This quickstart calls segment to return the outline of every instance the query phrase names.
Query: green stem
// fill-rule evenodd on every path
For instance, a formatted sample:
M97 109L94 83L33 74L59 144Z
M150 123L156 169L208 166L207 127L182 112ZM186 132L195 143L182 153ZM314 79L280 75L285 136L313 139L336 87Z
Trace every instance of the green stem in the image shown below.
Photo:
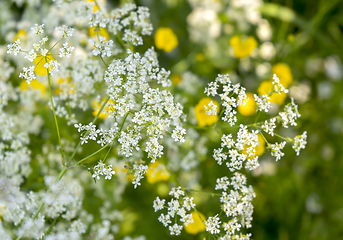
M100 152L108 146L117 138L118 138L121 131L123 127L130 112L128 112L125 117L124 116L123 122L118 132L112 141L108 143L104 146L95 152L88 156L82 159L75 164L78 165L79 165L86 160L91 157L95 155Z
M48 82L49 88L49 92L51 104L53 112L56 127L59 143L60 147L60 151L62 158L62 165L65 166L65 158L63 149L61 141L60 133L58 124L57 117L55 111L55 109L52 97L51 83L49 70L47 67ZM47 61L47 57L45 57L46 63Z
M63 39L63 37L57 41L48 51L49 52Z
M109 100L110 99L109 95L105 100L96 116L95 117L92 122L93 125L97 120L100 114ZM73 152L67 164L68 167L70 163L73 159L78 149L81 145L81 140L80 140L77 146ZM90 131L89 131L85 134L88 135Z
M217 193L207 192L199 190L192 189L188 188L182 188L182 190L196 192L206 194L212 195L212 197L217 196L222 196L222 194Z
M48 235L52 230L55 224L56 224L57 218L55 218L53 222L50 226L48 230L45 235Z

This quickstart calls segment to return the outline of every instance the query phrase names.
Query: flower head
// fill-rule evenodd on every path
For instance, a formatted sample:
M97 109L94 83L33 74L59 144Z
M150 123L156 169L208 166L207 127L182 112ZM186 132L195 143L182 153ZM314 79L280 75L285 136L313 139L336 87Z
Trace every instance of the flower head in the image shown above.
M171 28L167 28L161 27L162 28L158 28L155 34L155 44L158 49L161 49L165 51L165 52L169 52L176 48L178 44L178 40L177 37Z

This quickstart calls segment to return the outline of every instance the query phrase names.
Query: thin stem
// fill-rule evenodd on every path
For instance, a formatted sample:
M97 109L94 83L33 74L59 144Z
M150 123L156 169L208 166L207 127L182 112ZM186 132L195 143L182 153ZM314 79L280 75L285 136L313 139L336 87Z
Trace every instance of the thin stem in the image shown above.
M109 95L105 100L96 116L95 117L92 122L93 125L97 120L100 114L109 100L110 99ZM67 164L68 167L70 163L74 157L78 149L81 145L81 140L80 140L77 146L73 152ZM85 134L87 135L90 131L89 131Z
M62 165L65 166L65 158L63 149L61 141L60 133L58 124L57 117L55 111L55 109L52 97L51 83L49 70L47 67L48 82L49 88L49 92L51 104L53 112L56 127L59 143L60 147L60 151L62 158ZM46 62L47 61L47 57L45 57Z
M117 138L118 138L121 131L126 121L127 117L128 116L130 112L128 112L124 118L123 122L120 128L120 129L112 141L108 143L104 146L95 152L88 156L82 159L75 164L78 165L79 165L86 160L91 157L95 155L104 149L108 146Z
M57 41L48 51L49 52L63 39L63 37Z
M52 230L57 220L57 218L55 218L53 222L50 226L48 230L45 235L48 235Z
M187 188L182 188L183 190L188 191L196 192L201 193L212 195L213 197L216 196L222 196L222 194L217 193L207 192L199 190Z

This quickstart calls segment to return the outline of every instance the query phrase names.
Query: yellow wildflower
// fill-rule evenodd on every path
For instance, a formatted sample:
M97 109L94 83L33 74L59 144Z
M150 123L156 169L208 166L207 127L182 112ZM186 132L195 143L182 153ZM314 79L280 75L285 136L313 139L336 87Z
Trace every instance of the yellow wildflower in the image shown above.
M257 41L251 36L242 41L241 36L240 38L237 34L230 39L229 43L234 49L234 53L237 58L242 58L250 56L252 52L257 46Z
M155 44L158 49L161 49L165 51L165 52L169 52L171 51L178 46L178 41L177 37L171 28L165 27L167 28L161 27L157 29L157 30L154 37L155 41Z
M161 181L166 181L169 179L170 175L165 166L157 161L153 162L155 163L150 163L146 173L147 179L148 182L152 184Z
M293 77L291 69L287 64L281 63L276 63L272 68L272 77L274 73L275 74L276 74L280 81L281 85L287 88L290 86L293 81Z
M110 99L107 103L104 109L105 109L106 113L105 114L103 110L101 113L100 113L98 118L101 119L105 119L109 114L108 112L112 110L113 112L114 108L114 104L115 105L114 101ZM101 107L105 100L104 98L103 98L101 103L97 101L93 101L92 106L94 110L92 113L94 117L97 115Z
M181 82L182 78L180 74L173 74L173 76L172 74L170 78L172 82L174 85L177 85Z
M210 115L206 114L206 110L204 106L208 106L208 104L212 101L217 107L217 114L219 111L219 106L218 102L215 101L210 98L206 97L206 98L201 99L194 109L195 112L195 116L198 122L198 126L202 127L207 126L209 126L217 122L218 122L219 118L218 115Z
M65 82L67 84L71 83L70 82L70 79L72 78L68 77L67 76L66 81L62 78L59 78L58 83L59 85ZM74 84L70 84L69 89L68 87L68 92L75 93ZM59 88L58 87L55 91L55 94L58 95L63 91Z
M206 230L206 228L203 222L201 221L203 220L205 221L206 219L204 215L202 213L193 211L191 212L192 216L194 222L193 223L189 223L186 227L185 225L185 231L190 234L196 235L198 233ZM201 220L199 216L199 214L201 216Z
M101 36L106 38L105 42L106 41L110 39L110 36L108 32L105 28L99 27L101 28L91 27L88 32L90 37L94 37L98 42L97 35L98 32L99 36Z
M20 39L22 40L27 37L27 34L25 30L24 29L20 29L22 30L19 30L15 36L13 41L15 42L16 40Z
M206 56L202 53L197 53L195 57L197 62L202 62L206 60Z
M47 75L47 68L44 67L45 63L49 63L52 60L56 60L49 54L47 54L46 59L44 56L40 55L37 56L33 61L36 65L34 72L38 75ZM47 57L47 62L46 60Z
M23 91L29 89L29 87L30 85L33 89L37 89L41 90L41 94L43 95L46 91L46 88L44 84L40 83L37 79L33 79L30 83L30 84L27 83L26 80L21 81L19 85L19 88Z
M265 151L265 144L266 144L264 139L260 133L256 135L258 135L258 137L259 145L255 147L255 156L252 156L248 157L250 156L246 157L249 159L253 159L256 156L261 156ZM250 146L245 146L243 151L241 152L244 154L246 154L246 149Z
M93 13L94 13L99 10L98 6L96 5L94 0L89 0L87 1L95 4L93 7Z
M244 107L240 105L239 107L238 105L238 110L241 114L245 116L249 116L254 114L256 113L256 109L254 108L256 105L256 103L254 99L254 94L252 93L246 93L246 94L249 99L245 106Z
M268 94L272 92L272 90L273 84L272 86L272 81L268 80L266 80L261 83L257 90L260 95ZM273 93L270 97L270 102L275 103L280 105L283 104L287 96L287 94L283 92L281 94L277 93Z

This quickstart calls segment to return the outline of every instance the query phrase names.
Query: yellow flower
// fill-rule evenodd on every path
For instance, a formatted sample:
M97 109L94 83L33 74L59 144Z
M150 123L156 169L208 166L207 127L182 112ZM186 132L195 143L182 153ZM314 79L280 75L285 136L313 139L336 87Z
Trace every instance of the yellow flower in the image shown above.
M264 139L260 133L256 135L258 135L258 137L259 145L255 147L255 156L246 157L249 159L253 159L256 156L261 156L265 151L265 144L266 144ZM244 154L246 154L246 149L250 146L245 146L243 151L241 152Z
M110 99L107 103L104 109L106 110L106 113L103 112L103 111L100 113L98 118L100 119L104 119L110 114L107 112L115 110L114 109L114 105L115 105L114 101ZM97 115L101 107L105 100L105 98L103 98L101 103L97 101L93 101L92 106L94 110L92 113L94 117Z
M173 74L173 76L172 74L170 78L172 82L174 85L177 85L181 82L182 78L180 74Z
M245 116L249 116L254 114L256 113L256 109L254 108L256 105L256 103L254 99L254 94L252 93L246 93L246 94L249 99L245 106L246 107L240 106L242 105L238 106L238 110L241 114Z
M93 7L93 13L94 13L99 10L98 6L95 4ZM88 0L88 2L95 3L94 0Z
M232 37L229 42L230 44L234 49L234 53L237 58L242 58L250 56L252 52L257 46L257 41L252 37L251 36L242 41L241 37L240 37L237 35L236 35Z
M90 37L94 37L96 41L97 40L98 42L98 39L96 35L97 35L97 33L101 36L106 38L105 42L106 41L109 40L110 36L107 30L106 29L101 27L99 28L98 29L96 27L93 27L89 28L89 35ZM95 30L97 29L97 31Z
M271 91L272 93L272 81L268 80L262 82L261 83L257 90L260 95L268 94L268 96ZM281 94L277 93L273 93L270 97L270 102L275 103L280 105L283 104L287 96L287 94L283 92Z
M27 34L25 30L24 29L20 29L22 30L19 30L15 36L13 41L15 42L16 40L21 39L21 40L27 37Z
M167 28L161 27L157 29L157 30L154 37L155 41L155 44L158 49L161 49L165 51L165 52L169 52L171 51L178 46L178 41L177 37L171 28L165 27Z
M46 88L44 84L40 83L37 79L33 79L30 83L30 84L27 83L26 80L21 81L19 85L19 88L23 91L29 89L29 87L30 85L33 89L37 89L41 90L41 94L43 95L46 91Z
M219 111L219 106L218 102L215 101L210 98L206 97L206 98L201 99L194 109L195 113L195 116L198 122L198 126L202 127L207 126L209 126L217 122L218 122L219 118L218 115L207 115L206 112L205 105L208 106L208 104L212 101L217 107L217 114Z
M194 222L193 223L189 223L186 227L185 225L185 231L190 234L196 235L198 233L206 230L206 228L203 222L202 221L203 220L205 221L206 219L204 215L202 213L198 212L193 211L191 212L192 216ZM199 216L200 215L202 219L201 221L200 217ZM198 213L200 214L198 216Z
M286 88L288 88L291 84L293 81L293 77L291 69L287 64L281 63L276 63L272 68L272 77L275 73L279 79L281 84Z
M74 84L70 84L70 87L68 88L68 92L75 93ZM55 94L58 95L63 91L59 88L58 87L55 91ZM58 83L59 84L60 84L64 83L64 79L63 78L59 78ZM65 83L69 84L70 83L70 79L72 78L68 77L67 76Z
M40 55L37 56L33 61L36 65L34 72L38 75L47 75L47 68L44 67L45 63L49 63L52 59L53 60L55 59L49 54L47 54L47 62L44 56Z
M151 184L161 181L166 181L169 179L170 175L168 171L166 170L165 166L157 161L153 162L155 163L150 163L146 173L147 179L147 181Z

